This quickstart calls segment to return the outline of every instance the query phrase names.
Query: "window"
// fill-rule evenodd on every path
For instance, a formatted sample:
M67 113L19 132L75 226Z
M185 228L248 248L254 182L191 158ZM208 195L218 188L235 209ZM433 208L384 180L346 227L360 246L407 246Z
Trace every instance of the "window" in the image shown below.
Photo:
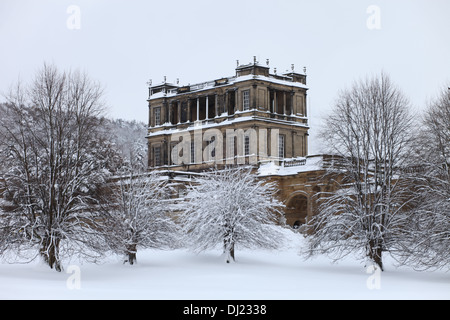
M247 90L243 91L243 110L249 110L250 108L250 90Z
M214 142L215 140L215 136L212 136L208 142L203 152L203 157L204 157L203 161L211 161L215 160L216 152L216 146Z
M250 138L247 134L244 138L244 155L247 156L250 154Z
M195 142L193 141L191 141L190 152L190 157L191 163L195 163Z
M235 136L233 135L227 137L227 143L226 147L227 149L227 153L226 155L227 159L234 159L235 155Z
M278 155L279 158L284 158L285 156L285 136L283 135L279 135Z
M154 109L155 126L157 126L161 125L161 108L159 107Z
M172 152L171 157L173 166L174 165L179 165L179 156L178 143L177 145L176 143L172 145Z
M236 101L236 94L237 94L236 90L234 90L229 92L228 93L228 115L231 115L235 113Z
M187 112L188 111L187 102L185 101L181 103L181 118L180 122L183 123L187 122L187 115L188 117Z
M154 147L154 166L156 167L161 166L161 147L157 146L159 147Z

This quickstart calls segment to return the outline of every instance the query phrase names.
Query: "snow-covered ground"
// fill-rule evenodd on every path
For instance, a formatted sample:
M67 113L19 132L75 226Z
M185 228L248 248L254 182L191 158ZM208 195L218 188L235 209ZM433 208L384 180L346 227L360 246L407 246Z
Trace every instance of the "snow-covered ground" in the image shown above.
M133 266L125 265L117 258L99 265L93 264L79 264L65 265L65 271L58 273L37 261L27 264L14 264L0 263L0 299L109 299L220 300L337 299L450 299L450 274L441 271L429 272L417 272L404 267L396 269L391 262L386 261L386 271L380 274L350 258L333 265L325 256L305 261L297 254L303 240L296 234L292 234L289 239L289 244L285 250L271 251L236 250L236 263L226 264L220 250L207 252L197 255L185 249L170 251L149 250L138 252L138 264Z

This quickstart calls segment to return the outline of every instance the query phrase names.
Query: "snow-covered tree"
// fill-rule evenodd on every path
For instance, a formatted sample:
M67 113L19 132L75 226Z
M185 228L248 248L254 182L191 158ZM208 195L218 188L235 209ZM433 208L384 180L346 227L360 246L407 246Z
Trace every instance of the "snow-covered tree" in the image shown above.
M424 118L422 129L418 132L415 142L413 155L410 166L414 169L411 174L415 180L414 191L418 199L418 205L411 208L412 213L408 223L408 236L402 241L404 254L402 263L408 263L416 268L423 269L450 268L450 262L450 127L450 90L446 86L435 100L429 105Z
M18 85L7 97L7 104L3 106L0 122L0 142L1 184L0 189L7 204L0 222L0 237L6 238L0 251L36 248L38 253L50 267L61 271L61 258L78 254L88 258L95 258L103 253L104 247L101 222L106 218L95 208L101 203L102 187L120 163L106 135L101 117L103 113L102 90L99 84L91 80L87 75L77 71L65 73L58 71L55 66L44 65L30 85Z
M134 121L128 121L121 119L115 119L113 120L109 120L107 124L111 141L115 144L116 148L129 167L143 171L147 169L147 142L146 138L147 132L147 127L145 123Z
M126 255L125 261L132 265L136 260L136 255L138 248L143 249L153 248L162 249L169 249L177 247L179 238L179 231L174 219L170 216L169 207L169 190L166 179L156 172L144 173L130 169L127 173L118 180L113 188L112 199L112 206L107 208L111 211L109 239L111 245L117 253Z
M207 172L202 176L197 178L188 189L183 213L180 217L179 221L184 231L187 243L197 252L222 246L228 262L235 259L235 246L251 248L276 248L283 242L283 237L275 225L284 224L285 220L281 210L283 205L275 196L277 189L275 184L258 179L251 168L237 167L237 168L218 170Z
M326 119L326 128L323 133L324 143L329 147L328 152L337 155L325 178L335 180L336 191L324 194L320 198L319 212L310 222L313 231L309 237L309 254L325 253L337 260L350 253L359 253L362 259L368 259L383 269L382 253L394 249L398 237L402 235L405 222L408 203L411 202L409 185L402 172L409 148L412 117L409 111L409 103L402 92L395 87L387 75L383 75L355 83L352 88L341 93L330 116Z

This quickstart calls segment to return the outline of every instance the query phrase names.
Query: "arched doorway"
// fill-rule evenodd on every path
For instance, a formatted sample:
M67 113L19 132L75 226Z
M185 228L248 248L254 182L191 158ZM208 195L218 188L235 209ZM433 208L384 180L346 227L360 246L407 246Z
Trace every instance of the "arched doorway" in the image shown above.
M286 223L294 228L298 228L302 225L306 223L306 219L308 215L308 199L306 195L301 193L298 193L290 198L287 203L286 208Z

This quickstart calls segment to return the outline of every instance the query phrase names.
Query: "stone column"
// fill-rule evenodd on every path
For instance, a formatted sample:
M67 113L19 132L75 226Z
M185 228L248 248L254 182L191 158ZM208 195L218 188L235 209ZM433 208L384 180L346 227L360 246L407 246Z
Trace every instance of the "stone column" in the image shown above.
M228 105L229 107L229 95L228 91L226 91L224 101L224 112L228 114L229 116L228 112L229 110Z
M188 98L187 103L187 117L186 117L188 122L192 122L191 115L191 99Z
M220 115L219 112L218 98L219 99L217 92L215 95L215 117L219 116Z
M243 111L242 101L241 101L240 97L240 93L237 87L235 90L235 100L234 113L236 113L236 111Z
M276 90L274 90L274 94L273 107L273 112L276 113L277 113L278 109L277 111L277 97Z
M182 111L181 112L182 105L181 107L181 102L182 101L178 100L177 105L177 111L178 123L181 123L181 113Z
M209 117L209 104L208 95L206 95L206 106L205 115L205 119L208 119Z
M197 116L196 117L196 121L199 121L199 110L200 106L199 103L200 105L199 97L197 97L197 108L196 112Z
M251 106L250 109L257 109L257 87L255 83L253 86L252 84L252 89L250 91Z
M291 115L294 115L294 93L293 91L289 94L291 94Z
M305 117L309 116L307 114L307 96L306 91L303 97L303 101L304 115Z
M152 110L151 105L149 102L148 111L149 109L148 118L148 127L151 127L152 125L151 120L152 122Z
M170 101L167 105L168 109L168 117L167 121L168 123L172 123L172 104Z

